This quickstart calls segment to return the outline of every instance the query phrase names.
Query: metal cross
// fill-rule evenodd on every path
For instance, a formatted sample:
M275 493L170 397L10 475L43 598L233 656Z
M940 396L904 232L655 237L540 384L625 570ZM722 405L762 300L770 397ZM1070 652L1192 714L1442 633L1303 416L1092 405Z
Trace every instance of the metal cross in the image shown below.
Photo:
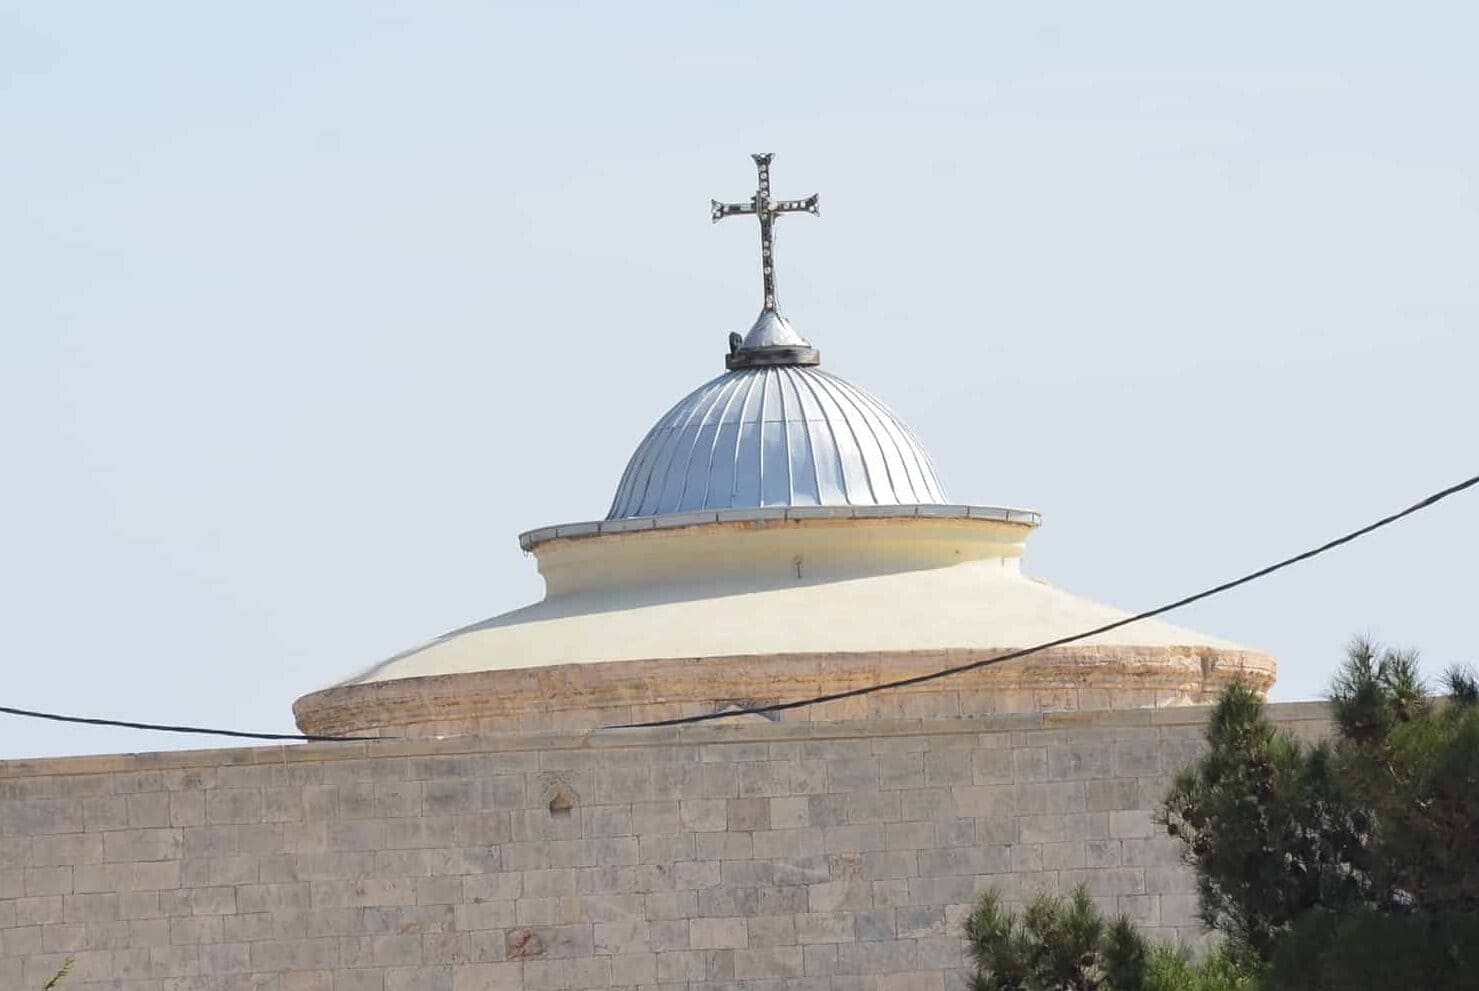
M723 203L711 199L712 220L716 223L725 217L742 214L757 214L760 226L765 311L777 312L773 254L775 220L783 213L806 212L819 216L817 193L803 200L771 200L769 169L774 154L752 154L758 173L758 190L748 203Z

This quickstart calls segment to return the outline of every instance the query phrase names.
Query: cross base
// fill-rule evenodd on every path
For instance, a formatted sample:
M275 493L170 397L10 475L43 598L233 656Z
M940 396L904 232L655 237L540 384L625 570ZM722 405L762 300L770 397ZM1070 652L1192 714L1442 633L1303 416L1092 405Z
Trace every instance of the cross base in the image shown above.
M820 364L820 353L818 349L805 346L773 346L753 349L740 349L725 356L725 365L728 370L756 367L786 365L816 366Z

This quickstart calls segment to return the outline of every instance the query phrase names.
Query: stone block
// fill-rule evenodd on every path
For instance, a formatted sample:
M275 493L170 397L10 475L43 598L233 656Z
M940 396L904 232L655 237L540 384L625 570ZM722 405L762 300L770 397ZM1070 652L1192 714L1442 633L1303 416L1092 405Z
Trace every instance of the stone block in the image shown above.
M1064 814L1085 812L1085 787L1082 781L1064 781L1062 782L1022 783L1015 786L1016 811L1023 815Z
M820 855L825 852L825 831L816 829L786 829L757 832L752 835L752 856L762 859L778 859L792 861Z
M880 786L884 791L918 788L925 782L925 757L924 753L892 753L880 755L878 761Z
M1030 782L1041 782L1049 780L1049 773L1046 749L1040 747L1019 749L1012 751L1014 770L1014 780L1019 783Z
M1093 813L1076 815L1034 815L1021 817L1018 821L1018 836L1022 843L1046 843L1105 838L1107 834L1107 813Z
M823 913L803 913L795 916L794 920L797 942L803 944L852 942L855 938L853 912L825 912Z
M951 875L976 875L1005 873L1011 870L1012 855L1010 846L968 846L922 851L918 853L920 877Z
M500 963L454 963L451 968L452 980L452 991L521 991L524 987L524 966L522 962L504 962ZM340 991L336 978L335 991Z
M772 978L795 978L804 976L804 961L802 949L798 946L775 946L735 950L734 959L734 975L737 980L745 981Z
M81 803L84 827L89 831L100 832L105 830L126 828L130 825L128 813L128 796L116 795L85 797ZM147 794L163 797L168 803L168 794L161 792Z
M1011 785L960 786L953 790L954 807L953 814L959 817L975 818L1012 816L1016 814L1016 787Z
M872 907L872 887L869 882L862 880L841 880L812 885L807 889L808 911L812 913L829 913L843 911L865 910Z
M748 946L748 931L746 918L696 918L689 921L689 946L694 949L742 948Z
M891 940L895 938L894 909L890 907L859 910L853 914L855 941L865 941Z
M384 969L385 985L386 991L452 991L452 968L448 964L414 967L392 967Z
M1113 776L1130 778L1157 775L1162 771L1161 753L1162 743L1156 740L1136 739L1116 741L1112 746ZM1172 766L1180 766L1181 761L1177 760Z
M213 825L258 822L262 821L262 795L260 789L217 789L206 792L206 823Z
M1164 829L1154 821L1155 813L1148 809L1109 812L1109 837L1124 839L1164 836Z
M742 799L731 799L726 802L726 828L730 831L750 831L770 829L770 798L744 798Z
M1117 811L1137 808L1139 798L1138 783L1135 779L1116 779L1094 780L1084 782L1086 811Z
M880 975L910 972L918 970L918 949L916 943L910 940L887 940L842 944L838 945L838 971L843 974Z
M170 820L170 795L166 792L150 792L129 795L125 797L127 813L127 826L133 828L166 827L173 825ZM94 826L90 823L88 828L114 828Z
M650 987L657 982L657 955L651 952L633 952L613 955L610 960L610 980L614 986Z
M11 891L3 897L15 898L23 896L64 895L71 894L73 890L73 868L68 866L28 868L17 874L21 884L11 886Z
M747 920L748 946L752 948L779 946L793 946L797 944L796 928L794 915L752 917Z
M701 889L698 893L698 915L712 917L749 916L759 912L760 888L753 886L738 886L722 884Z
M228 886L195 888L190 890L191 915L227 915L237 912L236 888Z
M770 797L790 795L792 767L791 762L768 761L763 763L738 765L738 794L741 798Z
M1041 845L1041 868L1047 870L1084 869L1087 865L1087 841L1069 841L1056 843L1045 843Z
M694 834L695 859L701 862L712 862L749 859L753 857L753 835L749 833L732 833L724 831L698 833Z
M924 755L924 783L933 786L946 786L972 783L972 752L968 750L954 750L952 751L931 752Z
M721 862L714 860L697 860L689 862L680 862L673 865L674 887L678 889L702 889L721 883Z
M670 865L679 861L692 860L695 855L695 838L693 833L656 833L638 835L638 863L643 864L657 864Z
M852 823L885 822L895 822L901 819L900 793L895 791L874 792L864 791L849 793L846 797L845 813L847 822Z
M853 792L861 790L877 790L879 786L878 758L870 757L835 759L827 761L827 787L830 792Z
M175 918L170 920L170 941L172 945L221 943L223 939L223 922L219 916L205 916L203 917Z
M739 771L737 765L706 765L701 768L702 786L702 795L706 798L731 798L739 796Z
M837 949L835 944L816 944L803 946L804 970L807 978L826 981L826 988L830 989L834 987L831 981L825 980L836 974L837 960Z
M1110 777L1113 767L1110 753L1100 741L1083 745L1047 748L1048 780L1053 781L1079 781L1087 779L1102 779Z
M850 853L883 850L886 846L886 833L884 825L880 823L864 824L827 827L821 830L825 852L829 854Z
M705 980L707 976L707 958L703 952L694 949L657 953L657 979L660 983L681 985ZM526 986L533 987L537 985L529 985L526 978Z
M937 972L917 972L915 973L884 974L877 977L876 991L945 991L944 975Z
M632 829L637 835L644 837L656 834L674 834L680 832L682 827L678 801L637 802L631 806Z
M866 852L862 854L862 876L869 880L910 877L919 875L919 853L913 849Z
M1103 897L1145 893L1145 878L1143 870L1132 868L1115 868L1111 869L1072 871L1062 871L1059 875L1065 889L1084 883L1090 895Z
M810 798L806 796L788 796L786 797L771 797L770 802L770 822L772 828L779 829L801 828L811 825L809 816Z
M1004 749L985 749L971 751L971 782L976 785L1009 784L1015 780L1015 763L1012 751Z
M970 904L977 898L979 886L974 876L924 876L907 879L907 892L909 904L916 905L945 906L957 904Z
M644 898L644 915L649 920L687 920L697 915L697 893L691 890L668 892L655 892L646 894Z
M950 846L967 845L976 842L976 820L955 818L949 815L932 820L929 824L933 832L933 842L922 844L920 848L930 846Z
M895 912L895 927L899 937L915 939L945 935L948 932L959 932L959 926L950 926L947 920L947 912L940 906L909 906L898 908Z
M1170 895L1194 894L1196 890L1195 874L1189 867L1183 866L1173 867L1150 867L1145 869L1145 889L1147 893Z
M680 805L680 819L684 829L701 832L710 831L724 831L727 827L727 802L723 799L697 799L682 801Z
M818 795L808 796L808 816L809 824L814 827L838 826L846 823L846 794Z
M72 799L32 799L0 801L0 833L15 836L33 836L80 832L85 827L81 801Z
M29 863L38 868L98 864L105 860L104 834L92 833L71 833L73 834L39 835L30 840L31 852ZM125 858L107 858L112 859L129 859Z
M1122 841L1122 859L1125 866L1166 868L1181 865L1182 844L1163 833L1143 838L1127 838Z
M461 904L454 906L455 923L458 931L470 931L514 928L518 922L514 901L489 901L470 904Z

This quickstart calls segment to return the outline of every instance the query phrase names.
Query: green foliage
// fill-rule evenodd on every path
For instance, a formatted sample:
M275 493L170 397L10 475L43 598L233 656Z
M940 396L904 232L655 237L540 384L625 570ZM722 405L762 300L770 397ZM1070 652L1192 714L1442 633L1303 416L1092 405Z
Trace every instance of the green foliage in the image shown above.
M1274 951L1271 967L1271 986L1286 991L1389 991L1396 988L1429 989L1479 988L1479 916L1471 912L1381 912L1365 907L1342 913L1317 910L1298 920Z
M1167 946L1158 946L1150 955L1145 976L1144 991L1259 991L1263 986L1260 977L1260 968L1256 962L1239 958L1224 945L1217 948L1199 960L1195 960L1184 950Z
M1106 921L1082 885L1065 898L1042 894L1031 900L1020 917L1005 909L998 894L985 891L964 926L976 971L971 984L973 991L1260 991L1259 965L1220 946L1197 961L1183 950L1151 945L1124 915Z
M1262 715L1262 702L1253 690L1236 683L1225 691L1211 715L1207 733L1210 750L1198 764L1179 773L1165 802L1164 821L1170 834L1183 840L1190 862L1196 869L1203 922L1259 957L1267 957L1275 939L1294 919L1317 904L1357 899L1362 883L1362 826L1341 798L1328 747L1305 747L1288 735L1278 734Z
M1122 917L1107 923L1082 885L1065 899L1042 893L1030 902L1020 917L1005 908L994 891L985 892L964 925L976 973L972 981L973 991L1142 991L1147 957L1146 944L1130 922Z
M1269 966L1269 985L1277 988L1452 987L1456 975L1479 962L1479 794L1479 684L1469 672L1454 670L1445 676L1446 698L1431 698L1421 681L1414 653L1379 649L1367 640L1356 640L1331 690L1336 736L1327 743L1310 746L1272 728L1255 693L1241 685L1228 688L1215 708L1207 732L1209 751L1197 764L1178 775L1164 805L1164 822L1196 870L1203 921L1227 936L1230 954L1250 956Z

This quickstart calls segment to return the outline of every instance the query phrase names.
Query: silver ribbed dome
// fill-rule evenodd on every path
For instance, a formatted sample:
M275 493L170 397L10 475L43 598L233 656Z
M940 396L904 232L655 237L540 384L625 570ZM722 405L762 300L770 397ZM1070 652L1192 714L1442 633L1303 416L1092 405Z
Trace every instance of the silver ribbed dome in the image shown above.
M778 365L733 370L699 387L666 413L641 442L625 470L607 520L707 509L803 506L849 506L939 504L947 501L928 455L908 428L874 396L813 366Z

